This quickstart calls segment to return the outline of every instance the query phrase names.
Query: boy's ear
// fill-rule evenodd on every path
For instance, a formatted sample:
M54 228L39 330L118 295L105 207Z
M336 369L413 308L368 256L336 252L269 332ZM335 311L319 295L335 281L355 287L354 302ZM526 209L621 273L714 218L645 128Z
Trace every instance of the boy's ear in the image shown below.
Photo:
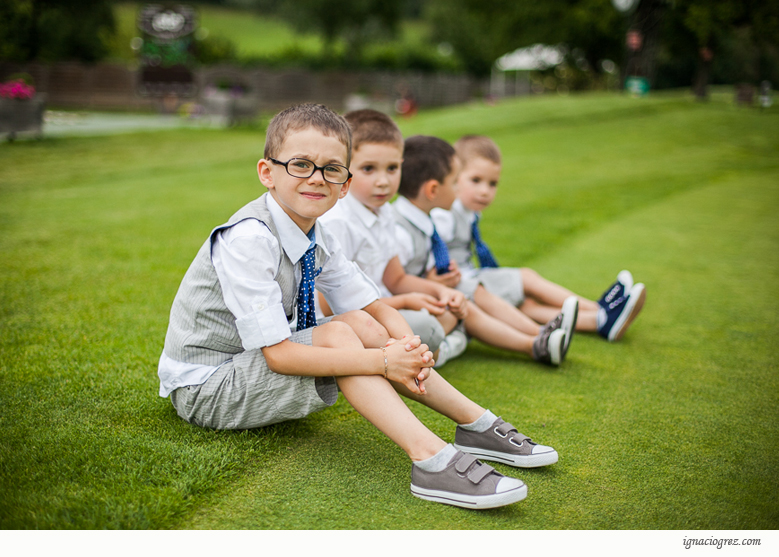
M347 194L349 190L352 179L351 177L348 181L343 184L342 184L338 199L339 198L340 199L344 198Z
M433 201L436 197L439 189L441 185L439 181L434 179L431 179L425 182L424 182L420 189L420 191L428 201Z
M267 189L271 190L274 186L273 182L273 178L268 161L264 159L260 159L257 165L257 169L258 175L260 181Z

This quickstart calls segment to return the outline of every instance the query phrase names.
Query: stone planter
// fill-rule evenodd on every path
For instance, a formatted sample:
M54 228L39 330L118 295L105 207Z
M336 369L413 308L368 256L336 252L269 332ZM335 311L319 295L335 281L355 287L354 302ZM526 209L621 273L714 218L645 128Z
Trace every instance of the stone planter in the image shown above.
M0 134L5 134L9 140L14 140L18 132L33 132L38 138L42 137L43 121L43 117L45 106L45 94L39 93L32 99L18 99L0 98Z

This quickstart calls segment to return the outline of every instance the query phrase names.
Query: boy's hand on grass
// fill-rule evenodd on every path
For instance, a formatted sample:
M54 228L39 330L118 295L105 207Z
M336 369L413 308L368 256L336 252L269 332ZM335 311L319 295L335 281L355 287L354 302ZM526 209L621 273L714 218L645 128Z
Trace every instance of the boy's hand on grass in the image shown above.
M434 297L430 295L422 293L411 293L404 295L406 309L417 310L418 311L424 309L428 311L432 315L442 315L446 309L446 303L442 302Z
M430 370L434 364L433 355L426 344L421 343L420 337L407 335L399 340L391 338L386 344L388 361L388 371L387 376L389 380L403 384L413 392L419 394L426 394L424 382L430 374ZM396 360L395 355L399 355Z

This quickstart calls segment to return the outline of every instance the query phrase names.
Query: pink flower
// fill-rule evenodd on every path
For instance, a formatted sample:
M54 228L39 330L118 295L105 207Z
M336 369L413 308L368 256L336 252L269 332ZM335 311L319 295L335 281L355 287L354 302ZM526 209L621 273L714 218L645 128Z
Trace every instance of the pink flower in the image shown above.
M15 80L4 83L0 83L0 97L15 99L30 99L34 96L36 91L34 87L26 84L23 80Z

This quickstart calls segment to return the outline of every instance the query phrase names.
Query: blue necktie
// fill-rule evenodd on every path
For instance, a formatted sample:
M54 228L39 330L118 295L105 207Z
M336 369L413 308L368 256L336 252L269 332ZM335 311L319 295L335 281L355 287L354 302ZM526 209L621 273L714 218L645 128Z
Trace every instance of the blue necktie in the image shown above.
M436 269L438 274L441 275L449 272L450 259L448 249L446 245L442 240L434 228L431 238L432 242L432 249L435 261Z
M486 243L482 240L478 225L479 217L477 214L472 226L472 236L477 256L479 260L480 267L485 268L494 268L498 267L498 264Z
M301 270L302 276L299 288L298 305L297 332L317 325L316 320L316 313L314 297L315 283L315 279L321 272L321 268L314 271L316 245L312 239L312 243L301 260Z

